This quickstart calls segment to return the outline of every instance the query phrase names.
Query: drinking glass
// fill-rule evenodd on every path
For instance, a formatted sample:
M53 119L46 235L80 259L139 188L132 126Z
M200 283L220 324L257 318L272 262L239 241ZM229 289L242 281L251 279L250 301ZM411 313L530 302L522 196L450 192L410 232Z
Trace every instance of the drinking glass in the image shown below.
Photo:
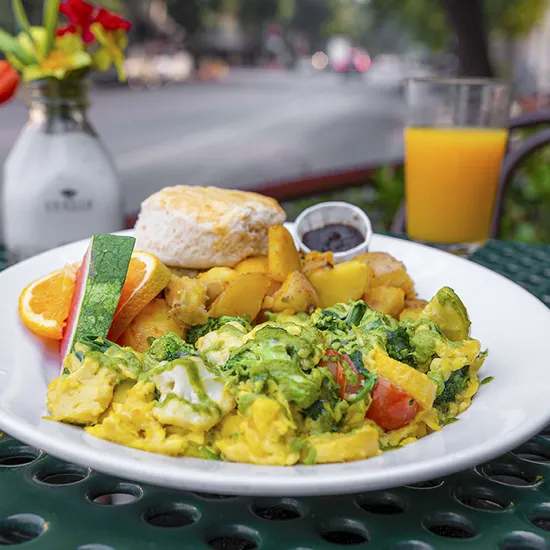
M489 239L493 212L497 195L500 171L508 140L508 124L512 93L510 85L505 82L488 79L410 78L407 83L408 118L405 133L405 155L407 231L410 238L461 255L470 255Z

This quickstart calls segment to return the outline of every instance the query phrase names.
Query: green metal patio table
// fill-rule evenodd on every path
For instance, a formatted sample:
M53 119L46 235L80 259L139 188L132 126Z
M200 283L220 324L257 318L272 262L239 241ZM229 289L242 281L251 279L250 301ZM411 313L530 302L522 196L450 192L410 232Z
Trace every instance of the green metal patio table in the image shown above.
M340 548L372 548L378 550L424 550L466 548L474 550L542 550L550 547L550 432L549 428L520 447L494 460L454 475L413 486L352 495L303 498L271 498L233 497L169 490L115 478L58 460L0 433L0 546L14 545L32 550L272 550L336 550ZM550 307L550 246L491 241L470 259L510 278L526 288Z

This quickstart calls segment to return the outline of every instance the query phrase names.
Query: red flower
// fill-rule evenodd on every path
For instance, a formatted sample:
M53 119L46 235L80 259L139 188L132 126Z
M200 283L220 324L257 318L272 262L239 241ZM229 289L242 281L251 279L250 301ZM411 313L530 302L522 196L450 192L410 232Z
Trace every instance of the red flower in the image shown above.
M20 81L20 77L18 73L9 62L0 59L0 106L11 99L15 96Z
M60 4L59 11L68 18L71 27L82 32L82 38L85 43L90 43L95 40L95 36L91 33L90 28L91 24L95 22L94 13L96 8L92 5L87 3L83 0L66 0ZM66 32L71 32L67 30Z
M70 24L63 27L58 28L56 32L57 36L60 37L64 36L66 34L74 34L78 32L78 28L74 25Z
M131 29L131 23L123 18L113 13L108 11L103 8L100 8L95 18L95 21L101 24L105 30L110 31L123 30L127 31Z
M95 41L95 37L90 28L92 24L97 22L102 25L105 30L112 31L120 29L125 30L129 30L131 26L130 22L121 17L102 8L98 8L82 0L66 0L60 4L60 12L68 18L70 24L57 30L58 36L62 36L67 33L81 32L83 41L87 44Z

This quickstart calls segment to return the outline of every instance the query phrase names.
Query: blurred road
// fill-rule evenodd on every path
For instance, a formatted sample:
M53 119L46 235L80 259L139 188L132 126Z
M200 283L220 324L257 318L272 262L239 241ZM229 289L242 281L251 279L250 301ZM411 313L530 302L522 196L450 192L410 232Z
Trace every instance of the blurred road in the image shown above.
M342 168L357 168L402 157L403 102L397 93L371 86L361 77L346 81L339 75L320 73L291 73L236 69L221 83L190 83L151 90L133 91L125 88L103 89L92 92L91 120L108 147L113 152L121 173L125 192L127 212L137 211L142 200L153 192L167 185L182 184L211 185L239 188L253 188L260 185L314 175ZM19 102L0 108L0 161L2 165L26 118L26 108Z

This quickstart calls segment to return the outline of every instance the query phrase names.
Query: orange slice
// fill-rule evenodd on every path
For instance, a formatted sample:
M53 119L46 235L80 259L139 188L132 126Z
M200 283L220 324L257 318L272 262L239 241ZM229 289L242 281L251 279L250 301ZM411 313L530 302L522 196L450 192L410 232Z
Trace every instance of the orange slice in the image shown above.
M72 264L62 269L44 276L30 284L24 289L19 298L19 314L24 325L37 335L56 340L62 339L63 329L68 318L78 265Z
M37 335L56 340L62 339L64 326L69 315L72 297L74 290L78 264L72 264L61 270L43 276L26 287L19 298L19 313L24 325ZM170 271L155 255L141 251L135 251L132 255L126 279L109 334L109 339L116 341L140 311L166 287L170 279Z
M142 251L135 251L130 262L127 276L108 337L111 341L117 341L124 331L143 308L155 298L169 283L171 272L155 255Z

